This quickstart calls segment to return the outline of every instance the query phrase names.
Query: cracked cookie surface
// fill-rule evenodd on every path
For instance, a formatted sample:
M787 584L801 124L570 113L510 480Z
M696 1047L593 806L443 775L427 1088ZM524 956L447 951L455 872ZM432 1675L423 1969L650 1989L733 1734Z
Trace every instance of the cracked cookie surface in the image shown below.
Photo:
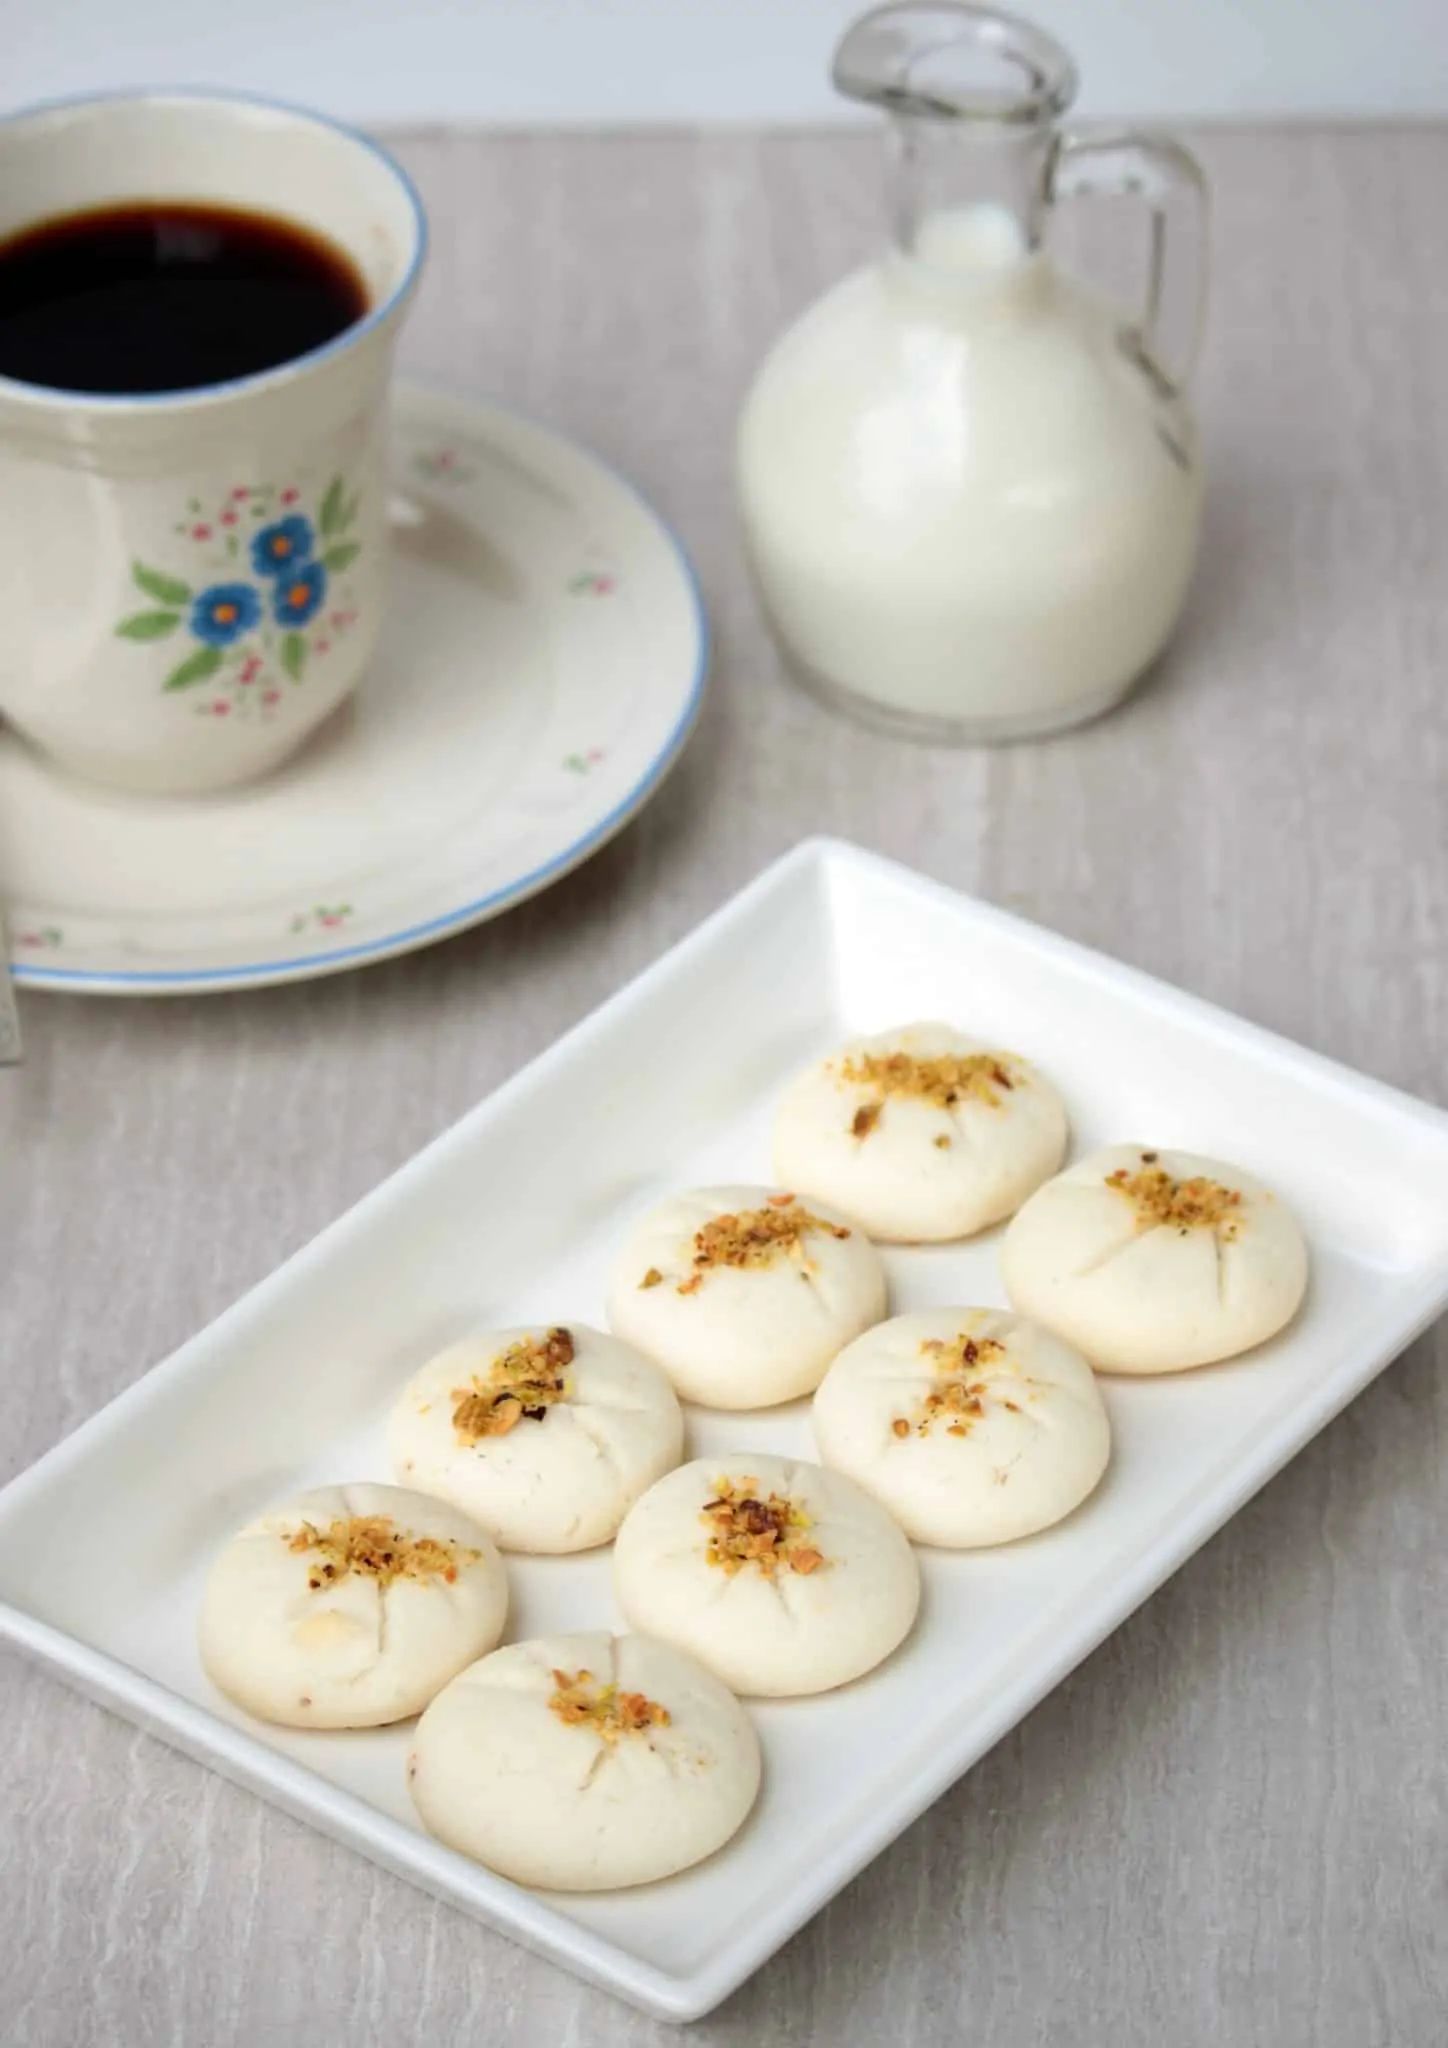
M396 1480L448 1500L481 1523L505 1550L547 1554L585 1550L610 1540L629 1507L682 1454L683 1422L677 1399L664 1371L629 1345L578 1322L481 1332L437 1355L414 1376L397 1400L389 1423L388 1448Z
M815 1693L844 1684L883 1661L910 1632L920 1599L919 1570L907 1540L891 1517L850 1479L812 1463L749 1451L692 1461L660 1481L636 1504L619 1532L614 1555L615 1592L629 1623L689 1650L737 1692L759 1696Z
M785 1186L729 1185L685 1190L638 1219L617 1255L608 1290L607 1315L611 1329L660 1363L682 1397L709 1407L740 1409L777 1405L814 1390L836 1352L886 1312L887 1293L883 1263L862 1228L841 1212Z
M415 1714L460 1670L493 1647L502 1633L509 1601L505 1569L489 1534L455 1508L409 1489L361 1483L318 1489L256 1518L219 1552L206 1582L198 1628L200 1658L213 1683L250 1714L278 1724L331 1729L380 1726Z
M1109 1463L1111 1427L1091 1368L1077 1350L1021 1317L986 1308L944 1308L898 1316L866 1333L837 1357L815 1398L811 1423L823 1462L853 1479L893 1515L913 1541L945 1548L975 1548L1013 1541L1059 1522L1092 1493Z
M1307 1289L1309 1257L1302 1231L1282 1199L1244 1170L1220 1160L1146 1145L1120 1145L1091 1154L1042 1187L1011 1222L1001 1246L1002 1273L1012 1305L1070 1341L1103 1371L1137 1374L1173 1373L1233 1357L1268 1340L1293 1319Z
M1068 1134L1064 1104L1052 1084L1018 1052L973 1040L946 1024L922 1022L850 1042L796 1078L779 1103L774 1126L774 1167L784 1184L835 1204L880 1241L929 1242L968 1237L1008 1216L1062 1163Z
M506 1646L460 1673L418 1721L407 1769L411 1797L429 1830L450 1846L520 1883L554 1889L598 1891L652 1881L694 1864L728 1842L750 1814L760 1783L760 1751L752 1721L728 1689L683 1650L645 1636L595 1632L542 1638Z

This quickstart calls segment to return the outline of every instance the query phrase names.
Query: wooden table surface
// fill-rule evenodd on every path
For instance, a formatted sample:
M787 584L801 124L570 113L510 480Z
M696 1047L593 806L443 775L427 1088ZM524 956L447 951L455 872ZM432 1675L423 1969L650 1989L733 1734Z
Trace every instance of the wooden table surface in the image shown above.
M435 222L431 271L403 353L410 369L508 399L575 432L639 479L695 550L718 637L710 703L688 756L640 821L581 872L501 921L409 959L290 990L144 1004L31 996L24 1068L0 1075L0 1477L9 1477L95 1410L805 833L838 832L1012 907L1417 1093L1443 1100L1448 1003L1448 129L1419 130L1216 132L1200 142L1217 191L1217 293L1200 391L1214 480L1201 569L1183 631L1154 683L1116 717L1060 741L992 753L915 750L838 724L782 682L743 578L729 486L730 427L751 368L784 320L872 244L879 217L875 145L863 136L400 137ZM1448 1545L1442 1331L1418 1344L1127 1625L693 2037L701 2043L938 2048L1439 2048L1448 1993ZM674 2037L0 1656L0 2038L7 2048L363 2048L386 2043L608 2048Z

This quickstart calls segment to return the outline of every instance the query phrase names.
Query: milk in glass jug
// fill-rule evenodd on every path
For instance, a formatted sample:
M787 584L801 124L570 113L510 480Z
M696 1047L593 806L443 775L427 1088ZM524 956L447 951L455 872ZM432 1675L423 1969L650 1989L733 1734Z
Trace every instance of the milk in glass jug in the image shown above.
M1178 616L1196 553L1202 487L1197 435L1183 389L1195 351L1205 291L1205 190L1194 159L1176 142L1136 133L1070 135L1057 127L1077 82L1070 57L1047 35L1006 13L947 0L908 1L869 12L844 35L833 73L842 93L886 110L894 129L895 247L824 295L779 341L759 372L742 413L738 454L742 519L758 591L789 664L818 693L881 726L933 738L987 741L1027 738L1085 721L1119 701L1159 652ZM1065 196L1124 193L1144 200L1150 225L1144 306L1132 316L1054 266L1044 247L1054 207Z

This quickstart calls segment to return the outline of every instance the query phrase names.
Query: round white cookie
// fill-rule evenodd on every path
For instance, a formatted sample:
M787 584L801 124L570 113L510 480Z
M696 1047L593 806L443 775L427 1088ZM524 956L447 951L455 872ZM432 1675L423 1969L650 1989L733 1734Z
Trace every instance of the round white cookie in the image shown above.
M692 1190L672 1197L636 1223L619 1254L607 1294L609 1327L660 1363L681 1395L708 1407L739 1409L776 1405L814 1390L837 1351L886 1312L886 1281L880 1257L861 1230L822 1202L801 1203L792 1192L756 1186L723 1186Z
M473 1336L436 1356L409 1383L395 1406L389 1428L389 1452L396 1478L452 1503L484 1525L504 1549L540 1553L574 1552L610 1541L627 1510L655 1479L678 1463L683 1447L683 1418L669 1379L656 1365L622 1342L579 1324L502 1330Z
M818 1465L750 1452L694 1461L661 1479L631 1511L619 1533L614 1552L615 1593L629 1623L689 1650L737 1692L777 1696L816 1693L844 1684L876 1666L895 1649L912 1627L921 1594L915 1555L895 1522L853 1482Z
M1056 1090L1019 1055L983 1045L940 1023L921 1023L850 1043L796 1079L779 1105L774 1131L774 1167L783 1184L838 1206L877 1240L904 1242L944 1241L972 1235L1010 1215L1062 1163L1068 1138L1065 1108Z
M198 1625L202 1666L219 1689L257 1718L288 1725L327 1729L377 1727L414 1715L457 1673L498 1643L506 1617L509 1591L502 1562L488 1534L446 1504L405 1489L367 1482L317 1489L243 1527L218 1556L206 1582Z
M408 1767L409 1788L424 1824L445 1843L518 1883L553 1889L596 1891L649 1882L682 1870L714 1852L735 1834L755 1804L761 1773L759 1742L746 1711L724 1686L683 1651L645 1637L598 1632L538 1639L507 1646L463 1672L435 1698L417 1726Z
M1223 1359L1259 1345L1289 1322L1301 1303L1307 1282L1308 1254L1300 1229L1283 1203L1254 1178L1230 1164L1190 1154L1123 1144L1095 1152L1046 1185L1022 1208L1005 1235L1001 1256L1006 1289L1014 1306L1075 1344L1101 1370L1137 1374L1171 1373Z
M989 1308L935 1309L899 1316L870 1330L837 1357L815 1397L812 1426L823 1462L863 1486L916 1542L952 1549L1002 1544L1046 1528L1070 1513L1094 1490L1109 1462L1111 1427L1091 1368L1076 1350L1025 1319Z

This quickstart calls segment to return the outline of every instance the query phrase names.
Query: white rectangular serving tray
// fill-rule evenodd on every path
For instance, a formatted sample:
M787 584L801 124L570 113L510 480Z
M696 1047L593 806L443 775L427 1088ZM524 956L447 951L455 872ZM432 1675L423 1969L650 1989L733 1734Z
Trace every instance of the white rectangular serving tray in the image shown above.
M0 1632L102 1703L489 1925L657 2015L687 2020L724 1998L1076 1665L1448 1304L1448 1117L1051 934L846 846L805 843L214 1323L0 1493ZM288 1733L248 1721L211 1690L197 1663L192 1628L204 1569L230 1530L271 1502L326 1480L387 1476L380 1427L397 1388L421 1358L471 1325L600 1319L604 1273L627 1218L687 1183L768 1180L770 1109L788 1075L850 1034L939 1016L1037 1060L1067 1095L1077 1150L1120 1139L1201 1151L1240 1163L1279 1188L1309 1231L1315 1267L1307 1308L1288 1334L1247 1359L1170 1380L1104 1382L1115 1433L1114 1463L1098 1495L1057 1529L993 1553L921 1553L926 1595L916 1633L884 1668L833 1696L755 1706L767 1763L761 1804L734 1844L692 1873L608 1896L533 1895L428 1839L415 1820L404 1784L405 1728L365 1734ZM511 1561L514 1636L615 1623L607 1554ZM894 1307L1002 1302L994 1234L968 1245L889 1252ZM743 1447L812 1455L807 1403L741 1417L689 1411L691 1454Z

